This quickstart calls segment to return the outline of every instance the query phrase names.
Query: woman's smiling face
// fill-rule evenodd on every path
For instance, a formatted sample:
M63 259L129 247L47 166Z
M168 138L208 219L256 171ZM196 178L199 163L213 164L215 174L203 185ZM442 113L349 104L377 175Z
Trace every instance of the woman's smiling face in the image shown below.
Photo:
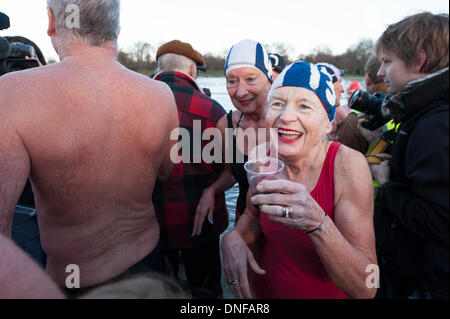
M328 115L322 103L318 97L314 92L304 88L294 87L280 87L274 91L267 106L266 123L269 128L277 129L277 135L270 138L278 140L278 153L284 157L290 157L305 154L323 141L332 128Z
M234 69L227 73L226 80L226 84L229 95L235 107L244 113L252 113L265 106L266 104L267 95L271 85L267 77L260 70L249 67L244 67L242 68Z

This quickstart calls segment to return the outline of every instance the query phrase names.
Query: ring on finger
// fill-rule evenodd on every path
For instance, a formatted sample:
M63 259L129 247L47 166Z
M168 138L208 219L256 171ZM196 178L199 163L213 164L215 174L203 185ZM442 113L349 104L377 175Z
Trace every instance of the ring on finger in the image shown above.
M227 284L233 287L237 286L239 284L238 280L231 280L227 282Z
M283 214L282 217L289 218L290 218L293 211L294 210L290 207L284 207L282 210Z

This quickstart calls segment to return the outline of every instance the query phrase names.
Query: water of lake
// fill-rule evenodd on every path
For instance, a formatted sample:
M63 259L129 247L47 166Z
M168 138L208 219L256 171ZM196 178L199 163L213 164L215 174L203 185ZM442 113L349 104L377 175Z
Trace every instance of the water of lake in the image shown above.
M201 87L210 89L212 94L212 98L221 104L227 112L231 110L236 110L232 103L227 92L226 87L226 82L225 77L200 77L196 80ZM345 91L354 79L346 79L344 77L342 84ZM341 104L347 104L347 96L345 92L341 98ZM363 79L357 79L361 84L364 89L365 85Z

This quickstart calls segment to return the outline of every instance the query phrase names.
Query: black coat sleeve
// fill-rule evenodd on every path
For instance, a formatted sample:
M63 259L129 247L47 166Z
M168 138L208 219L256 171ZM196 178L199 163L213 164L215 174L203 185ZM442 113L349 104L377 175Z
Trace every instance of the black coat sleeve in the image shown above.
M405 170L407 183L401 182L388 182L382 186L382 195L384 199L384 206L388 211L383 213L393 214L398 222L410 232L426 242L448 247L449 243L449 119L449 111L429 116L418 123L410 134L403 165Z

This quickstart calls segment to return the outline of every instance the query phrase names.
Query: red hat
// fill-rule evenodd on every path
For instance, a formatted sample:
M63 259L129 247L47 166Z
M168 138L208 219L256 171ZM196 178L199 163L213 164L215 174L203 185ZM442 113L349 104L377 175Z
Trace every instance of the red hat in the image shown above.
M359 82L357 81L352 81L347 89L347 94L349 91L358 90L363 90L363 88Z

